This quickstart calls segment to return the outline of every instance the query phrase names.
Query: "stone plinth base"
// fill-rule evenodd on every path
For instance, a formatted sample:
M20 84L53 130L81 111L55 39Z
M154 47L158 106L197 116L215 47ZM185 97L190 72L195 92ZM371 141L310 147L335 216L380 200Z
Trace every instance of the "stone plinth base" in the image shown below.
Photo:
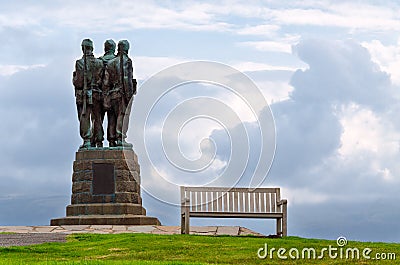
M97 149L81 150L76 153L76 159L73 167L71 204L66 207L66 217L62 218L52 219L50 224L55 226L64 225L160 225L159 219L146 216L146 211L142 206L142 200L140 194L140 167L135 153L131 150L118 150L102 149Z
M79 216L68 216L63 218L53 219L51 221L51 226L72 225L161 225L158 219L154 217L150 217L142 215L83 215Z

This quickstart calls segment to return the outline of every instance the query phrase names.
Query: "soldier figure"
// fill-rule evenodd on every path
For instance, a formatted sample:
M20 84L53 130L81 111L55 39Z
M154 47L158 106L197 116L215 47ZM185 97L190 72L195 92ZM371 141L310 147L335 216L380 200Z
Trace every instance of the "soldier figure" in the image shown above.
M83 140L83 144L79 148L87 148L91 147L91 142L94 142L97 147L102 147L103 136L103 132L101 116L102 108L102 96L100 88L101 78L101 72L103 64L101 60L95 58L93 54L93 42L89 39L84 39L82 42L83 57L76 61L75 68L73 75L73 84L75 88L75 92L78 115L78 117L80 124L80 134ZM91 119L93 124L91 127Z
M127 40L121 40L118 44L118 53L116 58L109 62L106 72L107 78L107 84L109 89L108 94L110 97L111 106L110 110L110 114L108 122L108 139L111 146L131 147L133 146L125 141L128 128L130 109L129 103L134 94L136 94L136 79L133 79L133 70L132 61L128 56L129 44Z
M104 46L104 50L105 54L98 58L103 61L102 77L103 83L103 103L102 122L104 119L105 112L107 112L107 117L108 121L112 120L116 120L115 114L111 110L111 102L108 83L107 78L108 80L108 74L106 74L106 70L108 62L116 58L115 52L116 46L115 42L111 39L105 41ZM110 126L108 126L107 131L107 138L110 147L116 147L116 140L110 136L113 134L110 131Z

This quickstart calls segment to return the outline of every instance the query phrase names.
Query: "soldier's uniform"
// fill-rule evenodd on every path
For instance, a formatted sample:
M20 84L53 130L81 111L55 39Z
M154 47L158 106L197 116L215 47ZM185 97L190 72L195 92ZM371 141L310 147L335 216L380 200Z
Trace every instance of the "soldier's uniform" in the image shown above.
M93 54L93 44L91 40L87 39L82 41L82 50L86 56L86 73L84 73L84 60L85 55L82 58L76 61L75 67L75 71L73 74L73 84L75 88L75 92L78 115L78 118L80 122L80 134L84 142L80 148L89 148L91 145L91 137L99 147L102 146L103 137L104 133L103 132L101 116L102 108L102 93L100 89L101 75L103 64L101 60L95 58ZM86 76L87 86L86 91L84 91L84 75ZM86 108L84 112L84 103L86 100ZM91 119L93 124L91 127Z
M128 106L131 99L136 92L136 79L133 79L133 70L132 61L128 56L129 44L127 40L123 40L118 43L118 54L116 58L108 62L108 66L106 71L108 79L108 85L109 89L108 94L110 97L110 110L112 114L109 116L108 125L108 132L111 134L108 136L110 143L115 141L117 146L129 147L133 146L125 141L129 123L130 106Z
M102 120L104 120L105 111L107 114L108 121L112 120L116 120L115 115L111 109L111 100L109 90L108 73L106 73L106 69L108 65L108 62L116 58L115 51L116 45L113 40L110 39L105 41L104 45L104 49L105 53L103 56L99 57L103 63L102 75L103 107ZM110 126L108 126L107 131L107 138L110 147L116 147L116 141L115 136L111 136L112 132L110 132Z

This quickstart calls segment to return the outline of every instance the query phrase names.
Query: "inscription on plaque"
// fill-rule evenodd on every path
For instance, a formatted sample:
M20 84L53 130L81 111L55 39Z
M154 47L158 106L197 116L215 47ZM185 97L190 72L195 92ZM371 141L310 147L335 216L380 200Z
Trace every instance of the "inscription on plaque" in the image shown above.
M93 183L92 181L93 189L93 195L115 194L115 187L114 168L114 164L106 163L94 163L93 166Z

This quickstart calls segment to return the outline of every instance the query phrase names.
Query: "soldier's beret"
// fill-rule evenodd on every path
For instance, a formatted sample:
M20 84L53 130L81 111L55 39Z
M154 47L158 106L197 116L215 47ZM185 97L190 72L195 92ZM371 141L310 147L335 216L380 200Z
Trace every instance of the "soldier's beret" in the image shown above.
M93 44L92 40L88 39L84 39L82 42L81 46L85 46L92 47L93 49Z

